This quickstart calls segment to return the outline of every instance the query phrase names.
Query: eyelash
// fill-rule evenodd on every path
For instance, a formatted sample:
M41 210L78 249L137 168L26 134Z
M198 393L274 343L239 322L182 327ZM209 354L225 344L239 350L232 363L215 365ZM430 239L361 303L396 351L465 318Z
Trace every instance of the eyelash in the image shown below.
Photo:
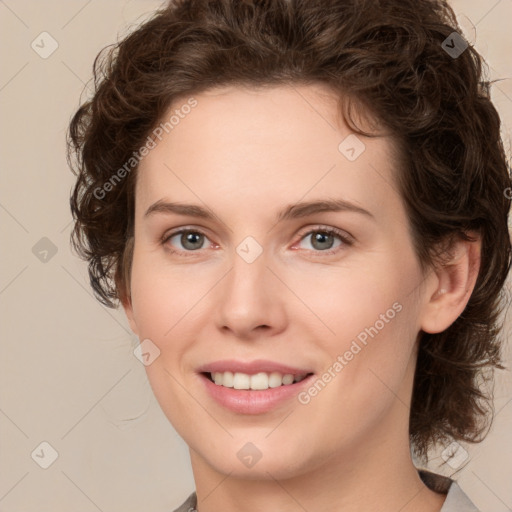
M342 245L335 248L322 251L318 250L306 250L309 252L317 253L320 255L332 255L343 249L343 245L350 246L353 244L353 240L343 232L335 228L329 227L316 227L300 235L299 243L308 236L315 233L320 233L329 235L333 235L340 239L342 243ZM208 239L207 235L199 229L183 228L164 235L161 240L161 245L166 245L169 240L177 235L184 233L193 233L202 235ZM191 257L196 255L200 250L191 251L183 250L177 250L172 248L168 250L173 254L181 254L185 257Z

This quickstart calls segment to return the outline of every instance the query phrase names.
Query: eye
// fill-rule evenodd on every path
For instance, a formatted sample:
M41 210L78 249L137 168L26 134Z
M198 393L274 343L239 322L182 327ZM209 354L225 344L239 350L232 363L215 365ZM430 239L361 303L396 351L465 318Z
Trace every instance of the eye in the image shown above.
M170 245L171 252L193 252L202 249L206 240L209 240L204 233L197 230L189 229L183 229L164 236L161 242L165 245ZM180 244L183 249L179 248L176 251L174 248L176 243ZM172 244L173 239L177 240Z
M307 250L311 250L314 252L321 252L327 254L333 254L341 250L341 246L350 246L353 242L347 234L335 228L319 228L314 229L307 232L301 236L301 242L309 239L312 249L306 247ZM339 243L335 246L336 238Z

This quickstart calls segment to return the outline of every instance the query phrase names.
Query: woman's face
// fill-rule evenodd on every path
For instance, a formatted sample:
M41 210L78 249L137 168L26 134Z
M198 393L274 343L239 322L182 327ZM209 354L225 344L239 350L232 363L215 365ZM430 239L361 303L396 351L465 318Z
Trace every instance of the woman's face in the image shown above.
M304 473L332 458L355 457L394 443L407 443L410 394L414 370L416 340L427 295L435 289L435 283L423 277L412 244L408 221L395 181L396 168L390 139L355 137L337 115L335 98L321 86L281 87L265 89L219 88L195 96L196 104L185 99L172 105L179 118L140 164L136 188L135 241L131 281L132 303L125 308L133 330L145 344L147 377L164 412L191 449L195 459L222 473L259 478L281 478Z

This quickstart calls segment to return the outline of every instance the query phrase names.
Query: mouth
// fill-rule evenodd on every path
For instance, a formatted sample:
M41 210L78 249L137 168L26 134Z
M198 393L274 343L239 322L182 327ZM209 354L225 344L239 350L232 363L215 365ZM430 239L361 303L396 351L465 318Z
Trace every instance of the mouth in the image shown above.
M296 368L269 361L260 360L249 362L232 361L219 361L200 367L197 371L207 396L222 407L239 414L249 415L264 414L285 405L289 406L294 403L297 396L301 390L310 385L314 378L314 373L303 368Z

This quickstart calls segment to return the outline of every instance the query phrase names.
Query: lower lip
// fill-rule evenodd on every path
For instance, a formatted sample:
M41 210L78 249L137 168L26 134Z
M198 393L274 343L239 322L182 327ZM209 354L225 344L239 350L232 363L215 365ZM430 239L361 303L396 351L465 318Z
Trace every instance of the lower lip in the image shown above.
M314 378L313 374L305 378L301 381L290 385L284 385L274 388L270 388L266 390L239 390L218 385L213 382L204 374L200 374L201 380L203 381L207 391L214 400L222 406L234 412L242 414L262 414L270 411L276 408L282 404L296 397L301 390L309 385L310 381Z

